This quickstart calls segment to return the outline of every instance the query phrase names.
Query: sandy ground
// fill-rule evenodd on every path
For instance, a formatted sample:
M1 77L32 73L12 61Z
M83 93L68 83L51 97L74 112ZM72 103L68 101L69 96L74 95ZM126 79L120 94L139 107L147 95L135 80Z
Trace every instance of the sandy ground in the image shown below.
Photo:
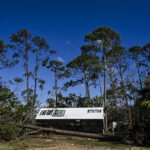
M118 145L118 147L116 143L111 143L111 146L108 145L104 146L103 145L103 144L107 144L106 143L102 143L102 145L100 145L98 144L101 142L97 141L94 141L90 139L85 139L76 137L72 137L72 138L68 140L69 139L65 139L65 137L60 137L58 138L59 137L45 140L46 142L51 143L51 146L46 148L32 148L27 150L150 150L150 148L146 148L133 146L125 145L126 146L122 145Z
M0 150L150 150L150 147L137 147L133 145L127 145L122 143L118 141L103 141L86 138L77 137L71 136L55 135L51 135L48 137L38 137L40 136L27 137L17 142L16 141L4 142L0 142Z
M66 146L68 145L60 147L59 146L57 147L58 146L54 147L44 148L40 148L28 149L31 150L88 150L86 149L91 150L121 150L119 148L117 149L108 148L104 147L96 147L98 148L91 147L87 147L73 146ZM144 148L140 148L135 147L131 148L126 148L123 150L147 150Z

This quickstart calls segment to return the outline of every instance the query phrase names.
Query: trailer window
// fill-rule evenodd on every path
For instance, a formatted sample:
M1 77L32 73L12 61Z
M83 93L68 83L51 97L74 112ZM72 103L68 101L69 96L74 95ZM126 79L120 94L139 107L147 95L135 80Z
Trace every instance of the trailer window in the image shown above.
M101 113L101 109L88 109L87 113Z
M95 109L95 113L101 113L101 110L99 109Z
M65 112L65 110L55 110L52 116L55 117L60 117L64 116Z
M47 110L42 110L40 113L40 115L46 115Z
M52 115L53 110L48 110L46 115Z

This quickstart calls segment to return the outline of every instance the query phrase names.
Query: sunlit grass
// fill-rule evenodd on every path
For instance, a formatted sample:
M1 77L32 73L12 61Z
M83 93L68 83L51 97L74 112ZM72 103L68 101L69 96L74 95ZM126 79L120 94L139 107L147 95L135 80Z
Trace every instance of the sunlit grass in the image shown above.
M126 145L119 142L107 141L103 141L87 138L83 138L71 136L57 135L53 134L53 135L44 138L32 137L27 137L24 139L19 141L1 142L0 145L0 150L50 150L48 149L63 150L71 149L78 150L84 150L89 149L95 150L99 149L102 150L106 149L121 150L131 150L131 149L136 146L128 145ZM145 148L141 150L148 150L148 148ZM134 150L139 150L138 147Z

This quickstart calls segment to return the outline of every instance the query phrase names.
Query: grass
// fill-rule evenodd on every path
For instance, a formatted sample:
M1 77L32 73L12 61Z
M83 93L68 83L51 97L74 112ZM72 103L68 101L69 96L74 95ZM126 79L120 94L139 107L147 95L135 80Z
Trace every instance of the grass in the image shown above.
M34 137L27 137L24 139L20 141L16 142L17 141L4 142L0 142L0 150L58 150L80 150L103 150L107 149L120 150L146 150L150 149L150 148L142 148L129 145L122 144L118 142L106 141L101 141L87 138L83 138L70 136L56 135L52 135L52 136L48 138L49 137L44 138L40 137L41 138L37 137L33 136Z

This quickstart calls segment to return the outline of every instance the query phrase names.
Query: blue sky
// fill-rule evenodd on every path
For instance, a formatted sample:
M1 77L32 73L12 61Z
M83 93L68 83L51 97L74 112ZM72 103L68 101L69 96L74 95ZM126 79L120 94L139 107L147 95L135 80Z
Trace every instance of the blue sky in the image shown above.
M118 32L121 36L122 41L122 45L128 48L135 45L143 45L150 42L150 10L149 8L150 4L150 0L83 0L12 0L1 0L0 9L0 38L8 43L9 37L12 33L24 28L28 29L32 34L37 34L42 37L46 38L52 49L56 49L57 51L56 58L59 57L63 59L65 64L80 54L80 48L84 43L84 36L89 33L94 29L101 26L107 26L112 28ZM7 81L17 76L21 76L24 71L22 66L20 64L14 68L1 71L0 75L3 76L3 81ZM41 96L40 93L40 100L43 101L47 98L46 90L53 87L53 75L46 69L42 68L39 74L41 78L45 78L47 80L46 89ZM79 88L74 90L79 93L84 95L85 92L83 86ZM92 96L98 91L92 88ZM33 65L34 60L30 60L31 67ZM73 89L68 92L74 91ZM20 87L24 87L23 85Z

